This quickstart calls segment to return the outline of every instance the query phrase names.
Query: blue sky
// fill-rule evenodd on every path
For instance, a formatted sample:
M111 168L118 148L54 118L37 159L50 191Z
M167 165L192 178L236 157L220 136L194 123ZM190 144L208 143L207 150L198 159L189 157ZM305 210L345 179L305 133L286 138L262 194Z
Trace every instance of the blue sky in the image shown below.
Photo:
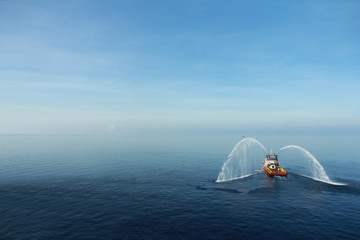
M354 1L141 1L59 1L0 1L0 133L82 133L164 131L205 129L209 130L261 128L334 127L359 127L360 115L358 104L360 100L360 1Z

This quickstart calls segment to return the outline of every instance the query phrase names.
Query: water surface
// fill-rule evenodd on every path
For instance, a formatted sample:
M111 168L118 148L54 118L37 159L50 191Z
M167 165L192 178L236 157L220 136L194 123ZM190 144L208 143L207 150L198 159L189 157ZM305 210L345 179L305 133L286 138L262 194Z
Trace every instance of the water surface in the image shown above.
M305 147L321 162L330 178L348 185L340 186L323 183L298 175L290 169L288 178L269 177L261 171L251 177L220 184L215 182L223 163L239 138L238 136L185 136L163 140L142 139L129 141L117 136L6 135L1 135L0 140L0 195L0 239L242 239L264 239L271 235L287 239L360 239L360 205L359 150L355 147L354 136L338 136L339 142L327 136L256 136L268 148L278 149L289 144L296 144ZM263 160L259 158L259 170Z

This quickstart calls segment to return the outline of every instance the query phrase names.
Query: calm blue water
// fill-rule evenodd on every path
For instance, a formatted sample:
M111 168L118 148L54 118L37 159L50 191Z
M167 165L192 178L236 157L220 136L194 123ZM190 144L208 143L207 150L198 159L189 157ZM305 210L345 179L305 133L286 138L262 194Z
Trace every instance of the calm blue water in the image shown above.
M254 136L268 148L278 149L289 144L296 144L305 147L321 162L332 180L348 184L344 186L330 185L291 173L287 178L272 178L262 173L236 181L220 184L214 182L224 161L240 136L216 136L167 138L160 140L151 139L125 140L115 136L81 136L1 135L0 143L0 239L263 239L267 238L300 239L360 239L360 152L358 148L358 136ZM259 170L263 160L259 158Z

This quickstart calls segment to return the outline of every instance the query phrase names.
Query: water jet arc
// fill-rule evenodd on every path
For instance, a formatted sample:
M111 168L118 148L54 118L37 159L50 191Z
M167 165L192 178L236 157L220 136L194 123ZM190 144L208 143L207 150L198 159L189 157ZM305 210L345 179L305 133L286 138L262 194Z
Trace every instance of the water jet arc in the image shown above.
M301 173L301 171L299 174L313 179L319 181L332 184L341 185L341 183L336 183L331 181L325 170L318 160L307 150L305 148L295 145L288 145L278 150L278 154L283 151L286 150L292 149L301 151L306 157L309 161L308 168L309 172L305 173ZM288 165L295 164L288 161L287 160ZM295 172L297 168L295 166Z
M225 161L219 174L216 182L225 182L247 177L255 174L261 165L262 164L255 164L258 163L257 159L262 159L264 155L268 152L264 146L260 142L254 138L245 137L237 143L229 155L227 161Z

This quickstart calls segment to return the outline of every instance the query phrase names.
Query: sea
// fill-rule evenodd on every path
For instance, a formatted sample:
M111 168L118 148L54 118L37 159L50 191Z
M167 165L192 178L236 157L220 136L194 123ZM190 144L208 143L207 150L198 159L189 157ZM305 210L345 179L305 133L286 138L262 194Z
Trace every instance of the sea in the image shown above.
M128 138L118 135L0 135L0 240L57 239L157 239L302 239L360 239L360 159L359 134L323 133L310 134L260 133L252 135L268 149L272 148L274 152L286 145L295 144L308 150L321 164L332 182L340 184L325 183L296 173L296 169L288 170L288 177L270 177L261 170L263 159L258 159L259 171L248 177L221 183L216 182L222 166L235 145L243 137L239 134L212 134L202 133L197 135L191 134L157 137L148 136ZM282 165L287 159L279 159Z

